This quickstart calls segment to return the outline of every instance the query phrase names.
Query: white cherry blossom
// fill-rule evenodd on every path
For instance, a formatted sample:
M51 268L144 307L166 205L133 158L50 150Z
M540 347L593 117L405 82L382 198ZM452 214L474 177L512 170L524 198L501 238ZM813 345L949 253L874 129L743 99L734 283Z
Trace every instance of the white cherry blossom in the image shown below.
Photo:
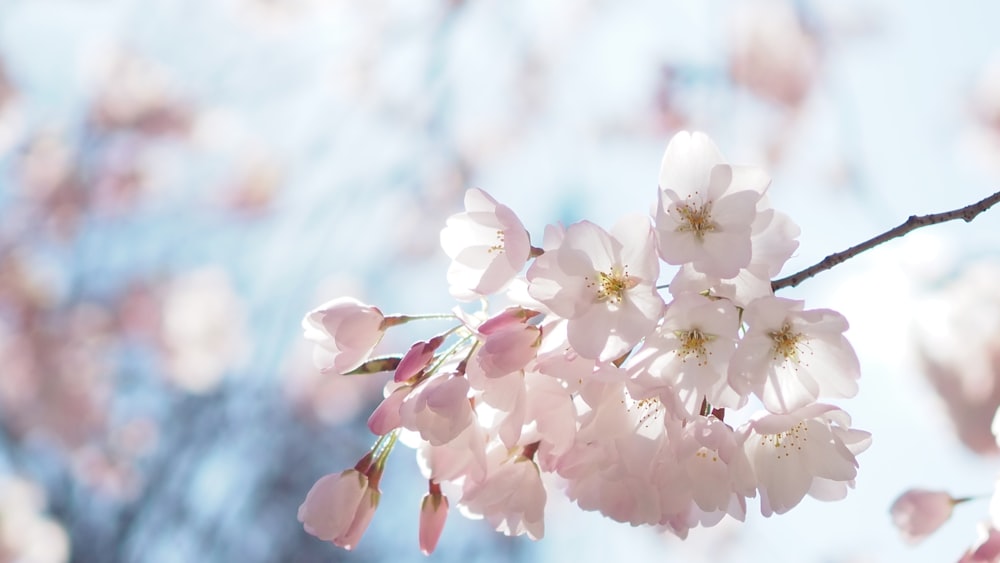
M697 294L680 294L671 302L658 329L646 338L642 348L626 365L639 386L676 396L690 414L698 414L703 399L716 406L739 407L743 400L729 385L727 377L728 362L736 348L739 319L736 307L726 299L713 299ZM661 395L661 402L667 398Z
M760 413L739 429L748 459L753 467L761 500L761 512L765 517L775 513L782 514L794 507L808 494L820 500L837 500L845 497L848 487L853 488L857 470L856 455L867 449L871 441L870 433L850 428L851 419L847 413L830 405L814 404L788 414Z
M655 216L657 243L660 256L669 264L679 265L689 263L696 270L707 275L730 279L750 263L752 226L756 216L756 206L770 180L761 170L750 167L736 167L728 165L712 141L702 133L679 132L670 141L662 160L659 178L659 198Z
M452 260L447 276L452 296L461 301L471 301L500 291L518 274L529 258L531 246L527 232L515 213L508 207L499 203L482 189L468 189L465 195L465 212L451 216L441 233L440 242L445 252Z
M742 393L751 391L761 399L768 410L775 413L787 413L815 402L820 397L852 397L857 393L860 368L856 353L843 335L848 327L846 319L838 313L829 309L803 310L804 302L774 297L765 297L756 300L745 308L742 320L749 326L730 362L729 381L733 388Z
M510 536L526 534L531 538L537 540L544 536L544 510L547 498L547 494L542 483L539 469L534 462L523 455L517 454L504 460L491 468L488 477L465 488L460 504L460 509L468 515L484 517L488 521L500 532ZM501 452L497 448L491 457L495 457Z
M634 346L655 327L664 306L655 286L659 271L651 230L647 219L640 216L625 217L609 233L591 222L583 221L569 226L560 245L537 258L527 272L529 294L552 310L557 315L568 320L567 331L568 342L579 354L587 358L605 361L616 358Z

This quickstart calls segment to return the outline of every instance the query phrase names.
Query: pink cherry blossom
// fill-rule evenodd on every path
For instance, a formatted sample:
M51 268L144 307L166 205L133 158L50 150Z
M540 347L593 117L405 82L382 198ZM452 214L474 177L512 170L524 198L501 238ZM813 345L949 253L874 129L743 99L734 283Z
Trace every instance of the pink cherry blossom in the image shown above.
M932 491L920 489L912 489L899 496L891 507L890 511L894 524L900 531L909 543L917 543L935 531L949 519L956 501L948 493L941 491Z
M673 435L675 454L679 462L679 485L690 491L692 501L705 513L727 513L742 521L745 516L746 505L745 499L756 495L756 478L744 451L740 446L732 429L715 417L700 417L694 421L685 425Z
M487 457L486 450L490 437L479 423L472 423L453 440L436 447L423 439L411 444L417 451L417 461L424 478L438 482L450 481L464 478L467 483L484 479L487 471ZM403 433L401 439L409 438Z
M475 357L475 361L486 377L495 378L523 369L535 356L541 339L541 331L537 326L511 325L495 331L485 337L483 344L478 350Z
M330 541L339 546L349 550L354 547L367 528L379 500L379 492L371 488L367 476L355 469L350 469L338 474L329 474L319 479L312 487L298 511L298 518L308 533L326 541Z
M403 382L418 374L422 370L428 366L433 358L436 351L445 340L444 336L439 335L427 341L422 341L414 343L400 361L396 368L393 379L397 382Z
M821 500L836 500L845 497L848 487L853 487L857 471L856 455L867 449L871 442L870 433L850 428L850 416L845 412L831 405L814 404L788 414L759 413L739 429L749 461L754 469L761 500L761 511L764 516L785 513L799 503L806 494Z
M544 536L544 511L547 495L541 480L540 472L535 462L521 455L515 455L492 467L487 478L480 482L473 483L465 488L461 502L462 510L471 515L482 516L499 531L509 536L527 534L531 539L538 540ZM499 449L495 449L493 457L500 453Z
M454 439L474 422L474 415L468 398L469 388L469 379L456 374L444 374L430 378L416 388L403 400L400 410L402 426L420 434L421 438L435 445L442 445Z
M518 306L516 307L510 307L498 314L484 321L478 326L477 331L484 335L488 335L501 329L513 325L524 325L526 322L540 314L540 312Z
M978 541L957 563L1000 563L1000 530L993 526L985 523L979 525L979 537Z
M484 191L477 189L468 189L465 196L465 212L451 216L441 233L440 240L444 251L452 260L447 276L452 296L463 301L469 301L498 292L522 269L529 257L531 247L527 232L514 212L509 208L499 203Z
M729 384L740 393L753 392L761 399L768 410L775 413L786 413L813 403L820 397L853 397L857 392L860 367L856 354L842 333L848 328L846 319L835 311L824 309L803 311L804 302L774 297L765 297L756 300L745 308L742 320L749 326L732 359L729 370Z
M701 132L675 134L669 143L662 160L659 179L659 200L655 215L657 244L660 255L667 263L677 265L690 263L694 269L705 274L725 278L733 277L750 263L752 225L755 219L757 203L770 181L766 174L755 168L729 166L709 138Z
M357 368L368 359L376 345L380 342L385 330L385 318L378 308L366 305L350 297L341 297L328 302L308 313L301 322L307 339L313 341L316 345L314 349L314 360L322 372L346 373Z
M611 360L626 352L654 329L664 305L655 287L659 271L651 230L647 218L635 216L623 218L609 233L587 221L577 222L568 228L560 245L537 258L527 272L529 294L551 309L555 314L568 320L567 331L568 343L581 355L589 359Z
M421 551L424 555L430 555L435 549L445 524L449 505L447 497L441 494L440 487L433 491L435 486L432 481L432 492L424 496L422 501L419 524L419 543Z

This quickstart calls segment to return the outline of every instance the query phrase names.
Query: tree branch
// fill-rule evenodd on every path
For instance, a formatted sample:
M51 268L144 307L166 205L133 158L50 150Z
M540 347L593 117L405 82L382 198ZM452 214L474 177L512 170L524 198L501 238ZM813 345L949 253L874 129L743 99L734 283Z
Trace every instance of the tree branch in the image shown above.
M771 285L773 292L785 287L793 287L805 280L823 271L828 270L841 263L859 254L895 238L900 237L918 228L958 219L970 222L978 215L1000 202L1000 191L976 203L951 211L921 216L912 215L902 224L873 238L840 252L828 256L816 264L792 275L773 281Z

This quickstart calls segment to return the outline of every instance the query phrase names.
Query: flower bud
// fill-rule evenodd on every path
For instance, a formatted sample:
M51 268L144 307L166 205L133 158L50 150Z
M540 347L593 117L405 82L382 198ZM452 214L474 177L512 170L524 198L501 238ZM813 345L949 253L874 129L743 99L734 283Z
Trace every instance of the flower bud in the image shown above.
M425 555L430 555L435 549L443 529L446 519L449 506L447 498L440 492L440 488L432 482L431 492L424 496L422 503L419 524L419 541L421 552Z
M893 504L890 511L894 523L909 543L917 543L935 531L949 519L956 501L946 492L917 489L911 489L902 494Z

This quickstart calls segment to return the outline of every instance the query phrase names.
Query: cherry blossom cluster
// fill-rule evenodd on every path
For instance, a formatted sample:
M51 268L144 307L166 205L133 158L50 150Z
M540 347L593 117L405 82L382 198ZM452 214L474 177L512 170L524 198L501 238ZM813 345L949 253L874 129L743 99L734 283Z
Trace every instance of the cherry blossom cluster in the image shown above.
M452 503L467 517L484 518L503 534L542 538L547 491L557 485L583 510L598 511L616 521L664 527L683 538L693 526L712 526L727 516L743 521L748 499L759 496L762 515L786 513L808 495L825 501L843 498L857 475L856 455L869 447L870 434L852 428L849 414L820 400L855 396L861 371L856 355L843 334L849 325L842 315L829 309L806 309L803 302L774 296L770 282L797 247L798 226L769 206L765 193L771 179L758 168L729 165L705 134L681 132L671 140L662 159L657 202L652 215L626 216L609 230L588 221L546 227L541 245L535 247L515 212L478 188L466 191L464 211L448 218L440 244L452 261L447 276L452 297L483 305L472 313L457 306L450 315L391 316L351 298L337 298L306 314L303 324L322 371L336 374L394 373L367 425L378 438L354 468L322 477L309 492L298 513L308 533L351 550L358 542L379 504L379 480L396 439L414 448L429 489L420 509L420 549L426 554L434 550ZM402 355L371 358L386 329L427 317L451 319L450 328L414 344ZM735 425L733 415L758 408ZM506 307L488 312L489 300Z

